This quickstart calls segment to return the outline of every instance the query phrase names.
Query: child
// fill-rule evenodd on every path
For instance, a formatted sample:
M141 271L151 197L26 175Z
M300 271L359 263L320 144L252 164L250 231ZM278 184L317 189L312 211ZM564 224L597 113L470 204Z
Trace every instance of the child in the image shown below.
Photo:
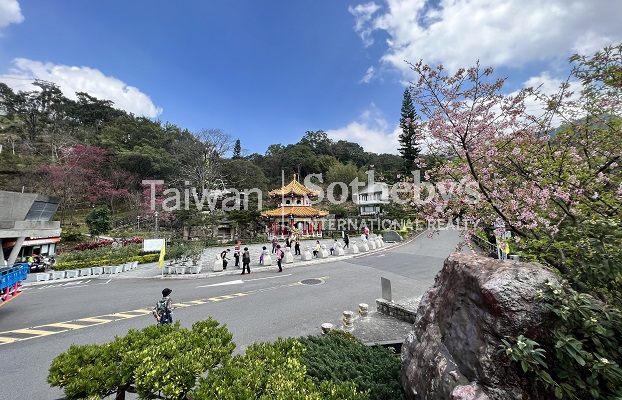
M170 295L172 293L172 289L166 288L162 290L162 299L160 299L154 308L153 313L159 324L172 324L172 312L174 309Z

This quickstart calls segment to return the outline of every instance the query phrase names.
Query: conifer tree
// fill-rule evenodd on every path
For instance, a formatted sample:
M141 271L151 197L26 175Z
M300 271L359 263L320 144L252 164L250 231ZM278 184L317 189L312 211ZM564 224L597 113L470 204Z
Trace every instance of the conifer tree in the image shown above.
M238 159L242 158L241 153L242 152L241 143L240 139L237 139L234 145L232 157L232 159Z
M415 160L419 157L421 151L418 145L418 137L415 124L414 123L416 116L416 114L411 95L408 87L404 92L401 111L400 126L402 132L399 137L399 142L400 146L398 150L401 156L404 160L404 172L409 173L411 169L417 168Z

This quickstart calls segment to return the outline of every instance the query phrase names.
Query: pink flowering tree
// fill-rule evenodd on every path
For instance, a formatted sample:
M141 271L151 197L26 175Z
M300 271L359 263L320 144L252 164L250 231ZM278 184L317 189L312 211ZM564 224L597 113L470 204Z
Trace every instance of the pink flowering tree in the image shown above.
M41 167L39 171L47 183L46 188L47 192L62 197L61 205L64 217L65 210L83 209L91 205L100 204L105 204L110 210L114 210L114 206L125 199L130 198L130 193L126 188L130 186L133 178L116 168L104 149L94 146L77 145L63 151L61 156L57 163Z
M591 57L575 56L571 58L573 67L569 78L554 95L543 93L537 88L526 89L510 95L501 94L505 79L494 78L493 70L478 65L449 74L441 66L433 68L421 62L409 65L419 78L410 88L418 115L410 123L425 136L429 151L444 161L425 176L436 185L422 203L428 219L461 219L470 223L466 243L483 229L493 227L496 237L507 231L511 232L510 248L528 258L535 259L556 268L581 289L588 289L619 298L622 281L620 220L622 193L620 158L622 151L621 113L622 75L622 46L605 48ZM415 186L415 199L420 188Z

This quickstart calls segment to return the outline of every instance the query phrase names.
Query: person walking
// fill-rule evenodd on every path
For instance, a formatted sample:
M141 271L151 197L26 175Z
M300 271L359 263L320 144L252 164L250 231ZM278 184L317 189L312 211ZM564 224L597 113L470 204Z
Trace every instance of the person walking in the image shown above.
M223 263L223 270L226 270L228 262L228 260L227 256L230 251L230 249L225 249L220 255L221 258Z
M282 268L281 261L282 263L283 252L280 245L277 245L276 248L277 248L277 252L276 256L277 260L277 264L279 268L278 272L282 272Z
M159 324L163 325L166 324L172 324L172 312L174 309L170 295L173 291L169 288L162 289L162 297L157 303L153 310L153 313Z
M296 238L296 239L294 247L295 251L295 255L301 255L300 248L300 242L299 238Z
M278 239L275 235L272 240L272 253L276 253L278 243Z
M241 275L244 275L246 270L247 270L249 275L251 273L250 268L250 253L248 247L245 247L243 252L242 255L242 271Z
M344 248L349 248L349 236L346 232L344 235L343 241L344 239Z
M262 249L259 260L259 264L262 265L263 265L264 261L264 255L267 249L266 246L263 246Z

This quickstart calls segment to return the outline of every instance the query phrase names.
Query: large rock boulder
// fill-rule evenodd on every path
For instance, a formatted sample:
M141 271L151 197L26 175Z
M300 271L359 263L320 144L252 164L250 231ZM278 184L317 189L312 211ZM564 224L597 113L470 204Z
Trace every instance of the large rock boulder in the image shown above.
M559 285L558 277L550 270L538 264L514 262L456 253L450 256L435 279L435 283L422 298L413 328L403 344L401 377L407 399L428 400L485 400L489 399L532 400L547 398L542 387L527 384L516 363L510 363L504 354L498 352L501 339L507 336L515 337L522 334L536 341L546 338L554 327L550 313L542 303L535 300L537 289L545 289L547 280Z

